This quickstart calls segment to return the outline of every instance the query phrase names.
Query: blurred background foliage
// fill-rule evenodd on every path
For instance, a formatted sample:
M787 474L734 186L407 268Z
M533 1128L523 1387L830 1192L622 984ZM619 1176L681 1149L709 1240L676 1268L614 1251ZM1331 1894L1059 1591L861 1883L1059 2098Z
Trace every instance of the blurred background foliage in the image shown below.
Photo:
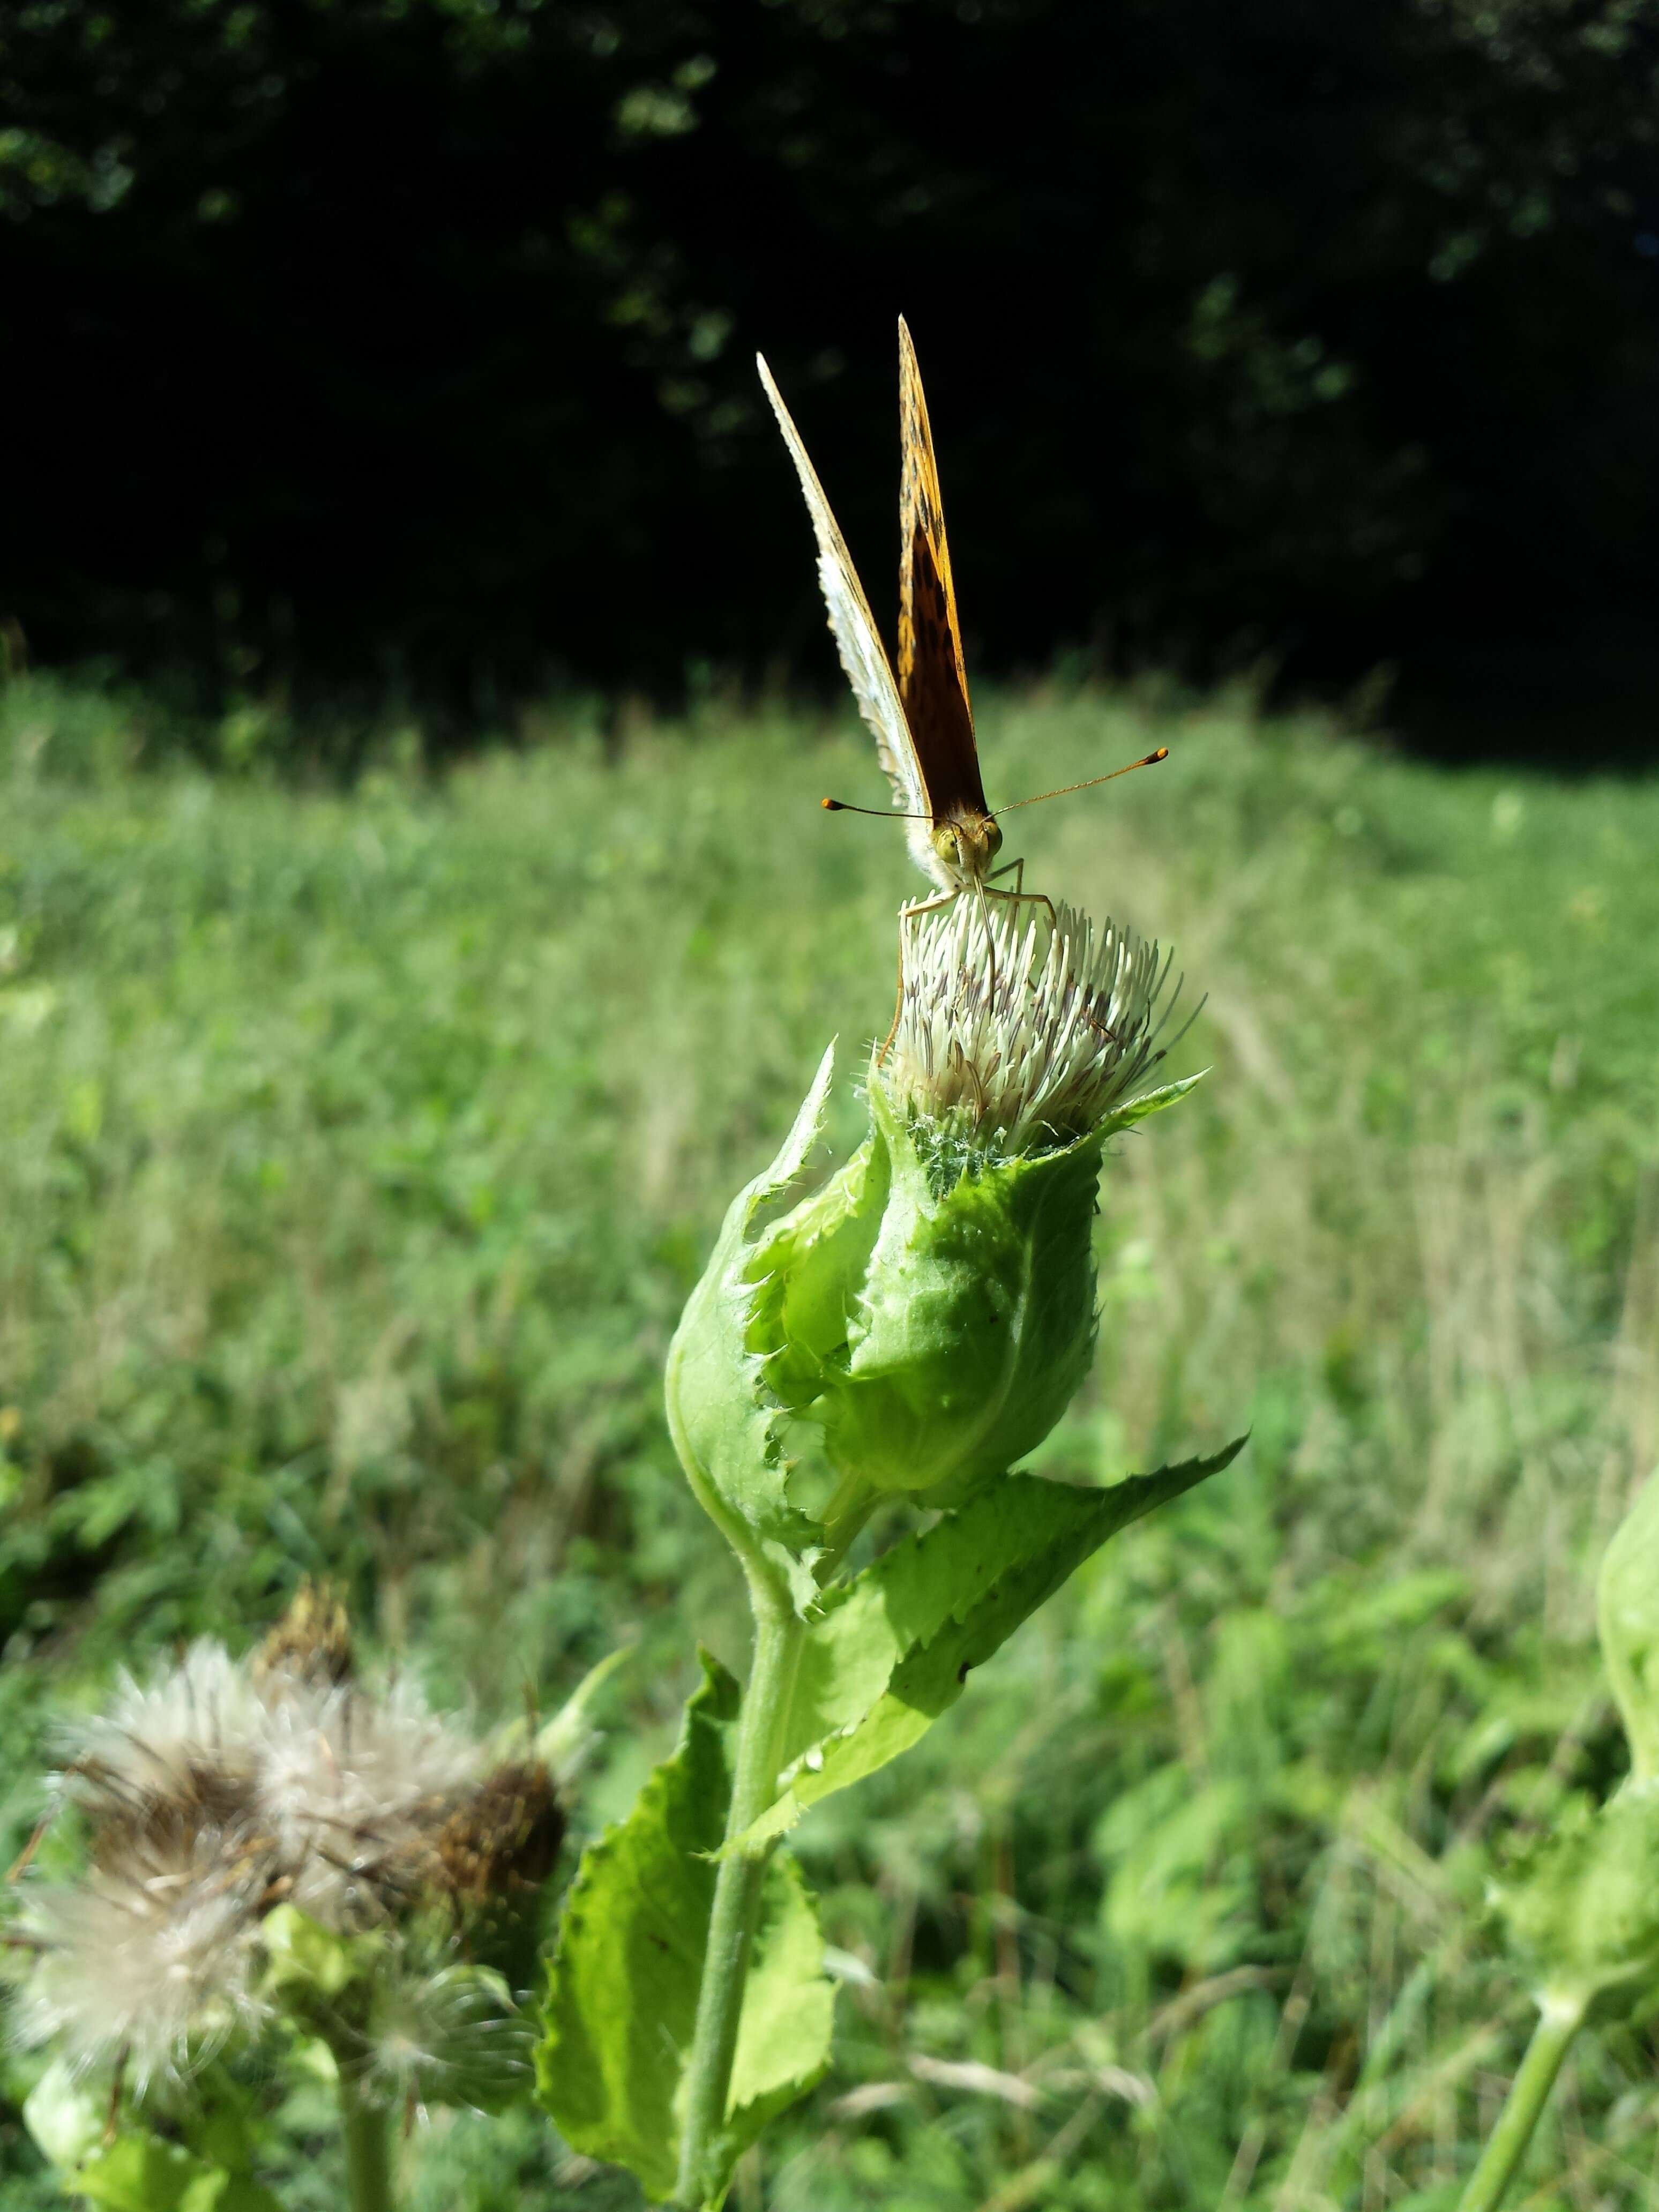
M1023 789L1170 743L1159 772L1022 817L1035 880L1170 939L1206 1006L1177 1066L1212 1070L1191 1101L1118 1146L1104 1179L1098 1370L1037 1464L1091 1481L1253 1428L1234 1469L1114 1543L1004 1651L907 1764L813 1814L798 1833L844 1979L835 2072L740 2175L736 2212L1137 2212L1449 2207L1524 2042L1529 2009L1483 1912L1508 1850L1614 1784L1626 1754L1594 1650L1594 1569L1627 1499L1659 1460L1659 787L1411 764L1320 721L1152 685L1111 693L1054 683L981 701L988 775ZM732 1190L770 1154L829 1035L843 1039L831 1145L857 1141L861 1052L890 1012L893 905L907 867L892 826L820 814L817 796L876 778L853 714L744 715L717 698L675 724L560 706L436 779L412 723L359 732L355 787L295 788L238 712L210 736L240 772L202 773L156 705L31 677L0 690L0 1729L7 1747L0 1847L20 1847L38 1813L52 1712L204 1629L246 1647L307 1571L342 1579L368 1644L487 1719L553 1705L617 1639L635 1639L572 1805L576 1843L621 1812L673 1735L699 1638L740 1665L745 1615L731 1561L675 1469L659 1408L665 1340ZM1583 2039L1516 2200L1536 2212L1650 2212L1659 2190L1655 2021ZM420 2212L623 2212L637 2200L526 2116L416 2129L405 2153ZM337 2204L325 2112L303 2100L272 2113L267 2171L296 2212ZM35 2212L52 2198L16 2117L31 2069L14 2052L0 2069L0 2204Z
M1264 655L1310 682L1398 663L1427 697L1484 701L1498 745L1525 744L1556 691L1583 725L1598 699L1644 750L1659 436L1659 6L1655 0L1388 0L1340 9L1285 0L754 0L727 7L678 0L15 0L0 14L0 255L11 335L1 368L10 426L0 596L13 652L181 671L210 701L332 684L449 702L439 744L496 701L574 678L677 696L700 662L765 677L827 671L801 514L751 368L762 345L797 410L880 608L886 602L895 471L894 314L910 317L933 398L971 641L981 665L1237 666ZM1425 743L1457 741L1425 705Z

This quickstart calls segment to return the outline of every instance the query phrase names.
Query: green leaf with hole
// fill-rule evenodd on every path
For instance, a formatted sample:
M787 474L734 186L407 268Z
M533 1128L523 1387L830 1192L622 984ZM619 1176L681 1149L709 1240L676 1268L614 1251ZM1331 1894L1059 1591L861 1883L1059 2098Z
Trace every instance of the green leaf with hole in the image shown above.
M731 1784L732 1740L740 1701L737 1683L705 1654L703 1683L690 1703L678 1751L649 1778L629 1817L587 1849L569 1895L548 1979L544 2037L537 2054L538 2094L568 2142L579 2151L629 2168L654 2203L671 2199L676 2181L680 2129L679 2097L690 2043ZM736 2159L769 2120L814 2083L829 2063L833 2001L815 1909L793 1862L780 1855L769 1865L744 1997L720 2163L718 2197Z
M1097 1490L1070 1487L1034 1477L1011 1475L928 1531L892 1547L842 1590L831 1593L806 1638L784 1736L786 1787L742 1840L748 1850L785 1832L810 1805L874 1771L913 1744L960 1695L967 1677L1102 1544L1130 1522L1229 1465L1246 1440L1241 1437L1221 1451Z

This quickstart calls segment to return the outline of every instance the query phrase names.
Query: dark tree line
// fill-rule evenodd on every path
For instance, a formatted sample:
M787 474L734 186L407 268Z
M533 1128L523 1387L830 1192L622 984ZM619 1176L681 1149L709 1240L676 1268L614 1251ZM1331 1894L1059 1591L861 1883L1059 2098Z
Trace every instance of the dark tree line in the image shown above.
M757 669L822 660L805 522L750 362L767 350L884 611L895 556L895 313L908 313L928 378L968 624L984 658L1008 665L1073 643L1117 659L1271 649L1340 669L1453 635L1499 640L1648 615L1659 465L1659 0L0 0L0 234L7 455L0 599L40 655L184 660L255 685L278 672L450 684L573 675L671 684L694 653Z

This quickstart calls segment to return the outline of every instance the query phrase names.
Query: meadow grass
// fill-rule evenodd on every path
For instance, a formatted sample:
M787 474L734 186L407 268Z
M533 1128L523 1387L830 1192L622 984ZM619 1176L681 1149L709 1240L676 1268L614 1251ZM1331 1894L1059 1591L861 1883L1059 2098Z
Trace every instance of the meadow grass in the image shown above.
M1067 781L1168 742L1162 769L1016 818L1031 882L1170 941L1204 1008L1172 1071L1211 1070L1192 1100L1118 1146L1103 1183L1098 1375L1036 1464L1089 1480L1253 1432L1233 1470L1112 1546L986 1672L904 1765L817 1811L798 1835L844 1976L836 2072L739 2172L739 2212L1443 2206L1454 2197L1524 2043L1528 2009L1482 1914L1504 1856L1619 1775L1624 1753L1594 1658L1591 1582L1601 1547L1659 1443L1659 785L1436 771L1247 701L1045 690L985 702L981 743L994 799ZM20 1840L35 1816L49 1711L200 1629L247 1644L306 1571L340 1578L374 1643L488 1715L556 1698L623 1634L638 1639L574 1808L580 1834L617 1815L673 1735L698 1638L741 1665L744 1612L734 1573L678 1476L659 1413L663 1350L726 1200L774 1148L830 1036L842 1040L834 1145L855 1141L858 1076L891 1010L896 901L912 889L896 829L817 811L823 792L880 805L883 787L852 716L708 708L607 747L574 710L433 781L407 764L372 769L348 794L131 761L143 713L39 679L0 694L0 1607L6 1822ZM1652 2039L1639 2023L1582 2040L1515 2198L1532 2209L1659 2204ZM407 2146L414 2203L447 2212L635 2203L525 2116L434 2126ZM338 2201L305 2099L273 2117L272 2176L295 2207ZM13 2107L0 2115L0 2206L51 2201Z

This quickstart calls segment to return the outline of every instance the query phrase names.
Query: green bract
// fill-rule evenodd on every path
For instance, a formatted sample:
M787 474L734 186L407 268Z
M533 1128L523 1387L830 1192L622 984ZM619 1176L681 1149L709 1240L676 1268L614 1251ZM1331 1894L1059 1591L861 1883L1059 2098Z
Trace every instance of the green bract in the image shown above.
M1513 1938L1530 1965L1538 1992L1580 2002L1632 1996L1650 1986L1659 1970L1659 1785L1632 1780L1593 1814L1560 1830L1544 1845L1522 1880L1501 1893L1499 1902Z
M799 1605L814 1594L810 1565L884 1493L907 1492L932 1506L960 1504L1036 1448L1054 1425L1089 1369L1097 1331L1091 1230L1104 1139L1189 1088L1177 1084L1125 1106L1073 1140L1016 1158L975 1147L922 1115L900 1116L876 1073L867 1086L872 1131L863 1146L819 1190L757 1232L757 1216L797 1175L818 1133L831 1064L829 1054L779 1159L734 1202L707 1273L689 1303L669 1358L668 1401L677 1439L701 1497L740 1550L757 1547L787 1571ZM819 1517L792 1492L787 1425L802 1419L815 1425L838 1486Z
M933 1504L959 1502L1042 1443L1074 1394L1091 1363L1096 1323L1091 1232L1103 1139L1095 1134L1037 1158L957 1162L932 1147L927 1124L902 1125L878 1080L871 1082L871 1138L838 1176L758 1240L748 1261L756 1289L748 1342L764 1358L764 1383L791 1412L815 1419L836 1473L874 1492L914 1492Z
M1631 1746L1633 1778L1650 1781L1659 1775L1659 1480L1646 1485L1610 1542L1601 1569L1598 1589L1600 1636L1605 1665Z
M1599 1577L1599 1627L1604 1662L1632 1748L1632 1776L1605 1805L1565 1825L1539 1848L1521 1877L1500 1893L1499 1902L1518 1948L1528 1955L1538 1988L1586 2003L1644 1989L1659 1972L1659 1482L1649 1482L1616 1532L1604 1557Z

